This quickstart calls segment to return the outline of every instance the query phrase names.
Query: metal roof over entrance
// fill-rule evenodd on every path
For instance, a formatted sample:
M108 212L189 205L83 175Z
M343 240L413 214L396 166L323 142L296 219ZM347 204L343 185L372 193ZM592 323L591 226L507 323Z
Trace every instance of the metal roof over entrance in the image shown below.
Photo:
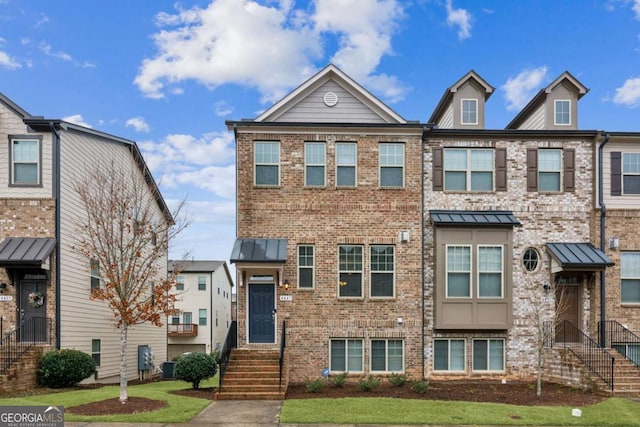
M500 226L505 227L521 226L521 224L511 211L478 211L456 210L431 210L429 211L433 224L443 226L469 226L496 227Z
M591 243L547 243L546 245L551 255L560 265L564 270L569 269L588 271L602 270L609 266L615 265L602 251L596 248Z
M0 266L41 266L47 259L53 250L56 242L54 238L25 238L11 237L4 240L0 243Z
M287 257L287 239L264 239L246 238L244 239L238 239L235 241L230 260L231 263L243 262L264 263L286 263Z

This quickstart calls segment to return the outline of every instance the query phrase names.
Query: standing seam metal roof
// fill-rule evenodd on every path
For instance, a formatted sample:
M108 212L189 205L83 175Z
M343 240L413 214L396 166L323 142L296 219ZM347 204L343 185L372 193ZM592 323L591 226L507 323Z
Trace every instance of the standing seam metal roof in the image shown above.
M454 210L430 210L429 212L433 223L437 225L484 226L521 226L521 224L511 211L476 211Z
M263 239L247 238L245 239L237 239L234 245L230 259L230 263L243 262L270 263L285 263L287 259L287 239Z
M4 239L0 245L0 265L35 265L40 266L52 252L55 246L56 239L52 238L23 238L12 237Z
M602 269L609 266L615 265L603 252L589 243L547 243L546 245L553 257L560 263L563 268L569 268L574 267Z

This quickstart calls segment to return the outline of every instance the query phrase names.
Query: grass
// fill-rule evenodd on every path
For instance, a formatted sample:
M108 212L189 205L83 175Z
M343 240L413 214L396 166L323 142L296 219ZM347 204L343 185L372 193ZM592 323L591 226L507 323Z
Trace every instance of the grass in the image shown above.
M610 426L640 426L640 403L621 398L610 398L597 404L581 408L582 417L571 416L572 408L553 406L521 406L500 404L381 398L360 398L320 399L307 399L287 400L283 403L280 419L281 423L304 424L434 424L447 425L497 425Z
M173 381L164 381L128 386L128 396L133 397L142 397L150 399L168 401L167 407L151 412L126 415L115 415L93 416L75 415L65 411L65 421L110 422L153 423L183 423L188 421L199 413L210 404L210 400L182 396L171 393L172 391L191 388L191 384L178 380ZM0 399L0 406L16 405L21 406L35 405L40 406L62 406L66 408L92 402L119 397L119 386L115 385L93 389L56 392L30 396ZM201 383L200 388L217 387L218 383L218 375Z

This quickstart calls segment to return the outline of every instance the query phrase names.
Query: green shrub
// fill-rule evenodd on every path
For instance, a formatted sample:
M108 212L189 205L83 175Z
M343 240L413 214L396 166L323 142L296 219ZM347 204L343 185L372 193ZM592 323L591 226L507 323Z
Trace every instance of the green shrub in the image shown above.
M365 392L368 392L378 388L380 385L380 379L372 376L367 376L369 377L359 379L357 385L358 389Z
M323 390L326 385L326 382L324 378L318 378L314 380L310 380L309 378L305 378L305 388L306 392L311 393L318 393Z
M40 384L50 388L59 388L71 386L93 375L96 371L96 366L92 356L78 350L66 349L46 352L41 361L40 366L37 372L37 377Z
M427 393L427 392L429 388L429 383L427 380L421 379L423 380L417 380L412 382L412 389L416 392L423 394Z
M331 376L331 380L334 386L338 388L342 388L345 384L348 373L349 372L342 372L344 373L337 374L333 376Z
M393 373L389 378L389 382L393 385L397 387L402 387L406 384L407 380L407 379L406 375Z
M195 353L185 354L177 361L174 370L175 378L191 383L193 389L198 389L201 381L214 376L217 371L217 366L215 358L211 354L193 352Z

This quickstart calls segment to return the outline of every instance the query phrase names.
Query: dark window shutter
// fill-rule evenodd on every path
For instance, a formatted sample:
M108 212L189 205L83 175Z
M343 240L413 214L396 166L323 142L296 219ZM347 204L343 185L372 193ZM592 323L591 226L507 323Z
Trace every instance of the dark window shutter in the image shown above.
M564 192L575 192L575 149L563 149L564 183Z
M611 196L622 196L622 152L610 152L611 158Z
M495 185L496 191L507 191L507 152L506 148L497 148L495 151L495 164L496 180Z
M527 192L533 192L537 191L538 185L538 177L537 154L537 149L533 148L534 149L527 149Z
M433 158L432 162L433 168L432 181L433 187L433 191L443 191L443 148L433 148L432 150Z

